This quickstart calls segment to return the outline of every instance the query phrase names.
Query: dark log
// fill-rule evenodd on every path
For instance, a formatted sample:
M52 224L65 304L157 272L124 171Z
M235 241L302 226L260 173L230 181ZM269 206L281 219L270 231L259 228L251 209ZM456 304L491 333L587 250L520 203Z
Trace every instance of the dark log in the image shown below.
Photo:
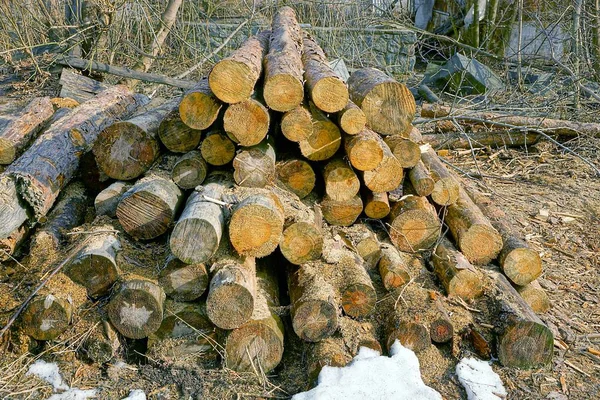
M174 256L170 256L167 260L164 267L160 272L158 281L167 296L178 301L192 301L197 299L204 293L208 286L208 273L204 264L187 264L180 260Z
M233 160L236 154L235 144L227 135L217 131L213 131L208 133L200 145L200 149L202 156L208 164L216 166L222 166L227 164Z
M172 180L182 189L192 189L203 183L206 177L208 171L208 167L206 162L199 151L195 150L187 153L182 156L176 161L172 171Z
M165 147L171 152L184 153L194 150L200 142L202 132L203 131L191 128L182 121L178 109L176 109L166 114L160 123L158 130L158 136Z

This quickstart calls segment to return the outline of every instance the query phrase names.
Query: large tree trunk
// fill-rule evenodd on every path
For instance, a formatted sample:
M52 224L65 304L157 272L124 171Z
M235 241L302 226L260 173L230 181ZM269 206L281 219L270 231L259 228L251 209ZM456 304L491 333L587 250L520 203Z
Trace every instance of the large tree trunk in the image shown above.
M99 93L109 88L110 85L98 81L74 72L74 70L69 68L62 68L59 84L61 85L60 98L68 98L81 103L91 99Z

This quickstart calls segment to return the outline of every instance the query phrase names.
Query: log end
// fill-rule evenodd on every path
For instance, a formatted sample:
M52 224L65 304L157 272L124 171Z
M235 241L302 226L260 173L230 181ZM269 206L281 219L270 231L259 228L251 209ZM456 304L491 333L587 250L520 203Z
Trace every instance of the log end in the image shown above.
M190 128L181 119L177 109L166 115L161 122L158 129L158 135L161 141L168 150L177 153L185 153L194 150L200 142L202 131Z
M357 108L350 108L344 111L341 115L339 121L340 126L347 134L351 135L355 135L361 132L365 128L366 122L366 117L364 113L360 108L356 107Z
M472 300L482 295L484 289L481 276L477 273L471 270L465 269L458 272L451 281L448 287L448 295L459 297L464 300Z
M454 333L454 329L452 323L448 319L444 318L439 318L430 323L430 335L432 342L440 344L446 343L452 340Z
M411 210L397 216L391 223L390 232L390 238L395 246L401 251L412 253L427 249L434 245L440 235L441 223L435 214L418 210Z
M538 253L532 249L528 248L517 248L512 250L504 256L502 265L503 271L510 280L517 285L523 286L528 284L538 278L542 272L542 262Z
M168 264L159 274L159 284L164 290L166 295L175 300L182 301L193 301L200 297L205 291L208 285L208 273L204 264L194 264L188 265L176 259L172 259Z
M113 258L109 258L102 254L89 253L81 257L77 257L69 264L65 267L65 273L70 279L86 288L87 292L90 297L95 298L107 294L119 277L119 271Z
M158 237L167 231L173 220L174 216L168 204L160 197L152 193L141 191L124 198L117 207L116 216L126 232L136 239L148 240ZM147 223L139 225L139 221L147 221Z
M348 148L348 156L351 161L353 167L361 171L369 171L375 169L381 162L384 156L384 152L379 142L370 140L368 141L361 141Z
M420 148L418 144L408 139L398 141L393 148L393 152L394 156L398 159L401 164L403 168L414 168L421 159L421 152Z
M316 181L316 176L314 171L308 162L301 160L290 160L277 165L277 171L279 180L285 185L287 189L294 193L301 199L307 196L314 188Z
M174 227L169 239L170 248L173 254L179 259L188 264L198 264L206 262L215 254L219 246L222 234L209 220L198 218L187 218L179 221Z
M284 136L290 141L297 142L308 139L313 133L312 118L310 113L305 106L300 105L287 112L282 116L280 124L281 130Z
M227 164L233 160L235 156L235 144L230 138L222 134L218 133L216 134L208 135L202 142L200 147L201 155L208 164L216 166L222 166Z
M285 229L282 236L279 246L282 253L289 262L296 265L300 265L306 262L318 259L321 255L323 248L323 237L321 231L313 224L302 222L296 222Z
M391 81L387 81L376 86L366 95L361 104L361 108L365 114L369 125L375 131L384 135L407 135L407 129L413 121L416 111L416 104L413 96L409 89L404 85L400 83Z
M294 307L293 326L294 331L302 340L310 342L317 342L334 334L338 326L338 311L334 304L328 301L318 300L308 300Z
M446 177L438 180L435 184L433 189L431 193L431 199L437 204L441 206L448 206L456 203L459 197L460 186L457 183L452 177Z
M377 296L375 290L372 285L370 285L359 283L355 283L345 287L342 292L342 307L345 313L346 314L352 317L360 317L368 315L373 309L377 301Z
M208 79L209 86L216 97L226 103L233 104L238 103L250 97L254 89L255 80L252 77L252 72L249 66L245 63L230 59L224 59L215 64L210 73Z
M196 130L203 130L209 128L217 118L222 105L211 95L201 92L193 92L184 96L179 106L180 119L189 127Z
M461 251L470 262L477 265L485 265L494 259L501 251L503 243L501 235L494 228L489 225L484 224L473 225L459 237L459 246Z
M68 328L71 322L73 308L72 304L65 300L57 298L50 294L43 296L38 296L30 303L21 316L21 320L24 332L30 336L37 340L53 340Z
M365 213L368 217L376 219L382 219L386 217L390 212L390 208L389 201L387 201L387 194L384 192L385 198L381 198L375 197L371 198L366 202L364 210Z
M431 346L431 340L429 330L424 325L413 322L402 321L398 325L388 336L387 341L387 349L390 350L395 340L398 340L403 346L412 350L416 353L418 353L425 350Z
M240 327L251 319L254 308L254 296L246 286L234 282L229 284L224 284L217 287L211 287L206 303L208 316L212 323L223 329L235 329Z
M293 76L286 74L271 75L265 82L263 92L264 99L269 108L281 112L286 112L292 110L302 102L304 97L304 90L302 82Z
M360 196L355 196L349 200L341 201L332 200L329 196L325 196L322 201L321 205L324 219L331 225L342 226L348 226L352 225L363 211L363 203Z
M341 144L341 134L338 127L329 120L313 121L313 133L305 140L299 142L301 152L303 156L312 161L321 161L326 160L334 156Z
M257 145L265 138L269 130L270 118L267 108L257 101L253 99L249 99L230 105L226 110L223 117L223 129L230 135L232 135L239 144L246 147Z
M411 279L409 273L403 269L397 268L392 271L387 271L383 274L380 267L380 273L382 277L383 284L386 290L391 291L402 287L408 283Z
M525 369L535 368L547 365L551 362L553 354L554 339L552 333L549 328L542 324L531 321L519 321L507 329L504 334L500 339L498 346L498 357L503 366Z
M334 76L321 78L313 87L310 94L313 102L318 108L328 113L334 113L340 111L347 105L349 98L348 88L342 80Z

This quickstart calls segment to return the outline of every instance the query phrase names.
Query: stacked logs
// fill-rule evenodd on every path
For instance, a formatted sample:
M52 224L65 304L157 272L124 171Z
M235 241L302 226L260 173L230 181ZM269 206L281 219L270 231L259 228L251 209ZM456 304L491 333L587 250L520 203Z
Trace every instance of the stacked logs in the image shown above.
M171 355L206 349L216 335L222 343L226 366L239 371L271 371L283 358L285 333L279 303L289 294L292 331L307 344L311 377L324 365L345 365L361 346L389 348L395 339L417 352L460 336L448 313L414 282L424 270L423 258L430 257L431 270L448 297L477 302L486 287L493 287L500 320L491 321L497 326L499 358L505 365L529 368L549 363L552 348L551 333L521 297L502 275L481 269L496 258L509 281L523 287L541 275L540 257L518 238L501 213L472 188L466 190L411 124L417 109L408 87L373 67L355 71L346 83L334 73L318 43L300 28L293 10L285 6L274 15L271 28L248 39L239 49L214 65L209 75L183 96L129 117L119 102L135 102L134 95L112 88L52 126L43 136L56 142L50 150L37 142L2 175L3 199L18 199L13 214L2 213L7 253L12 253L31 225L24 223L46 216L60 190L74 174L78 162L38 178L27 172L25 160L50 151L74 153L69 160L79 161L78 149L92 150L100 172L114 181L94 198L95 213L112 221L107 227L94 229L89 239L67 260L60 283L69 280L85 290L90 298L110 298L101 317L105 342L109 330L131 339L150 338L149 344L170 341ZM51 285L30 304L21 321L27 333L39 340L51 340L62 334L78 305L67 302ZM167 242L169 253L158 270L127 271L128 259L119 256L123 240L148 243ZM385 337L377 338L377 329L365 321L376 312L381 289L419 299L403 309L401 302L389 313ZM366 221L379 220L386 229L385 239L356 220L364 213ZM110 102L102 111L111 117L95 122L82 111ZM18 125L8 135L19 146L34 134L24 129L16 141ZM70 130L69 145L60 150L58 133ZM49 321L61 321L59 325L48 327ZM31 187L31 195L18 191ZM32 207L22 207L21 197ZM8 210L14 202L1 204ZM81 139L76 129L85 129Z

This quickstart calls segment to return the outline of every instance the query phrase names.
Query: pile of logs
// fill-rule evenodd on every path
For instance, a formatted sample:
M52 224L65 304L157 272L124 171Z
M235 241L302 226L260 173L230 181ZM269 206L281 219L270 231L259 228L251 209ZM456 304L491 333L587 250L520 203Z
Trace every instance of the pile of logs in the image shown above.
M515 234L505 215L471 183L462 185L411 124L417 110L408 87L373 67L355 71L346 82L334 73L318 43L300 28L293 10L285 6L274 15L271 29L248 39L240 48L214 65L209 75L181 97L154 106L122 86L111 86L62 116L37 135L54 113L47 100L35 100L0 137L0 162L10 164L0 177L0 230L4 258L11 258L30 232L37 228L30 245L30 256L60 248L65 232L81 224L87 207L81 183L72 182L90 150L104 184L93 204L98 218L65 257L53 256L60 268L28 304L16 325L35 340L53 340L64 332L87 299L108 298L105 306L80 319L96 329L85 345L87 356L100 363L109 360L117 349L119 336L134 339L149 338L148 344L164 343L171 356L222 346L225 364L234 370L267 372L279 365L284 353L287 326L308 346L309 375L314 378L323 365L345 365L361 346L389 348L396 339L418 353L435 343L458 342L464 332L427 292L413 282L425 271L424 259L448 297L464 302L489 301L499 361L507 366L530 368L550 363L554 336L532 310L543 311L544 294L534 283L543 270L539 255ZM119 254L136 243L168 243L169 254L146 268L129 269L133 261ZM367 321L376 311L383 290L421 299L406 309L397 301L383 330ZM374 232L364 221L375 221L386 233ZM289 298L289 324L282 306L281 301ZM500 272L487 265L496 259Z

